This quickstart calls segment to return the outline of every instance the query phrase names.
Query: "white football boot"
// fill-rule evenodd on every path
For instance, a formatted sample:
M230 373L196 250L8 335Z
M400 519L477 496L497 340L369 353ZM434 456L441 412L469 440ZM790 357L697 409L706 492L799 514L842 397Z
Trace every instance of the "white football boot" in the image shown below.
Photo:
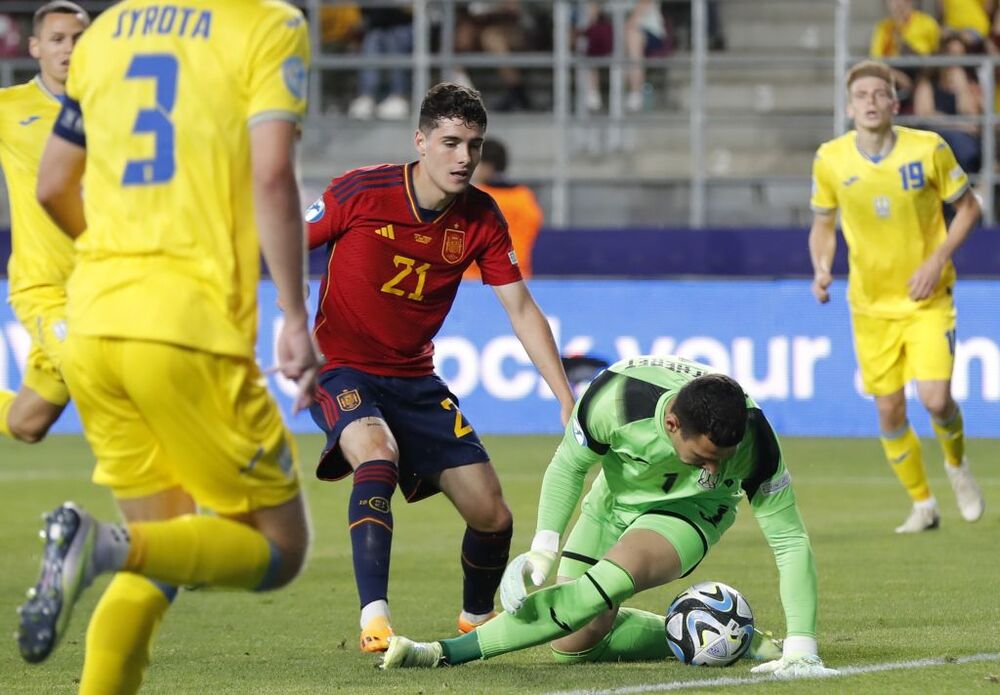
M928 500L914 504L909 515L902 525L896 527L895 532L898 534L908 534L917 533L938 528L940 523L940 516L936 501L932 498Z
M416 642L405 637L394 635L389 638L389 645L384 655L380 668L385 669L408 668L435 668L443 665L443 648L439 642Z
M946 471L957 501L961 515L967 522L974 522L980 519L984 510L984 500L980 489L972 474L967 460L963 458L962 464L957 467L945 464Z

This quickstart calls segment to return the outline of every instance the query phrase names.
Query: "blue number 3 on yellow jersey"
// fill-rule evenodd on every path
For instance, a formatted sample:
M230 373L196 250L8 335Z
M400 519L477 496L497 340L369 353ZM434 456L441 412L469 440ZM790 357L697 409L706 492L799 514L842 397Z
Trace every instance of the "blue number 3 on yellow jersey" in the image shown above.
M177 58L168 54L140 54L133 57L126 74L126 79L155 79L156 107L139 110L133 129L133 134L152 133L155 138L155 153L153 159L129 160L126 164L122 180L123 186L146 185L168 182L173 178L175 171L174 127L170 117L176 101L178 68Z

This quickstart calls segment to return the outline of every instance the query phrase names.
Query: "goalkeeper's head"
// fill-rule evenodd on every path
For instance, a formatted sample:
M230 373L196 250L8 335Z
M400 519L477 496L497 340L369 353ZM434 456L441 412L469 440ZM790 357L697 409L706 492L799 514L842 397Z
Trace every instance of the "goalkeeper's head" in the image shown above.
M684 463L698 466L714 473L719 463L733 454L745 435L748 414L746 396L738 383L728 376L713 373L697 377L682 387L670 405L665 418L665 427L678 455Z

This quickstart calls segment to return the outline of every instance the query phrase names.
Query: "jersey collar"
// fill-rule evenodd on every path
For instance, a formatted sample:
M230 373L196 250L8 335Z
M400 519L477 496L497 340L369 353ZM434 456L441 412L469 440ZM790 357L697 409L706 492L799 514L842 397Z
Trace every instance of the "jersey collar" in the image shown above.
M49 98L59 103L63 103L63 97L55 94L46 86L39 72L32 80L38 89Z
M857 131L855 131L854 142L855 149L862 158L874 164L878 164L891 156L899 140L899 133L895 127L891 128L893 139L892 144L888 151L883 155L879 156L873 156L866 153L858 146L857 137Z
M452 208L457 200L459 196L456 195L440 212L434 219L429 222L425 221L421 215L413 185L412 174L413 168L417 162L411 162L404 165L403 169L404 177L404 187L407 197L412 215L417 222L423 224L435 224L441 221Z

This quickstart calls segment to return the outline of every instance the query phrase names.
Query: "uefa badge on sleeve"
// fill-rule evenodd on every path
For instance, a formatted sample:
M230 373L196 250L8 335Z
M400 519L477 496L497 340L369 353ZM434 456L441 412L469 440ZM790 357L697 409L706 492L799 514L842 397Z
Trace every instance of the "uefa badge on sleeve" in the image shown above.
M306 209L304 217L307 223L315 223L322 219L325 214L325 205L322 196Z

